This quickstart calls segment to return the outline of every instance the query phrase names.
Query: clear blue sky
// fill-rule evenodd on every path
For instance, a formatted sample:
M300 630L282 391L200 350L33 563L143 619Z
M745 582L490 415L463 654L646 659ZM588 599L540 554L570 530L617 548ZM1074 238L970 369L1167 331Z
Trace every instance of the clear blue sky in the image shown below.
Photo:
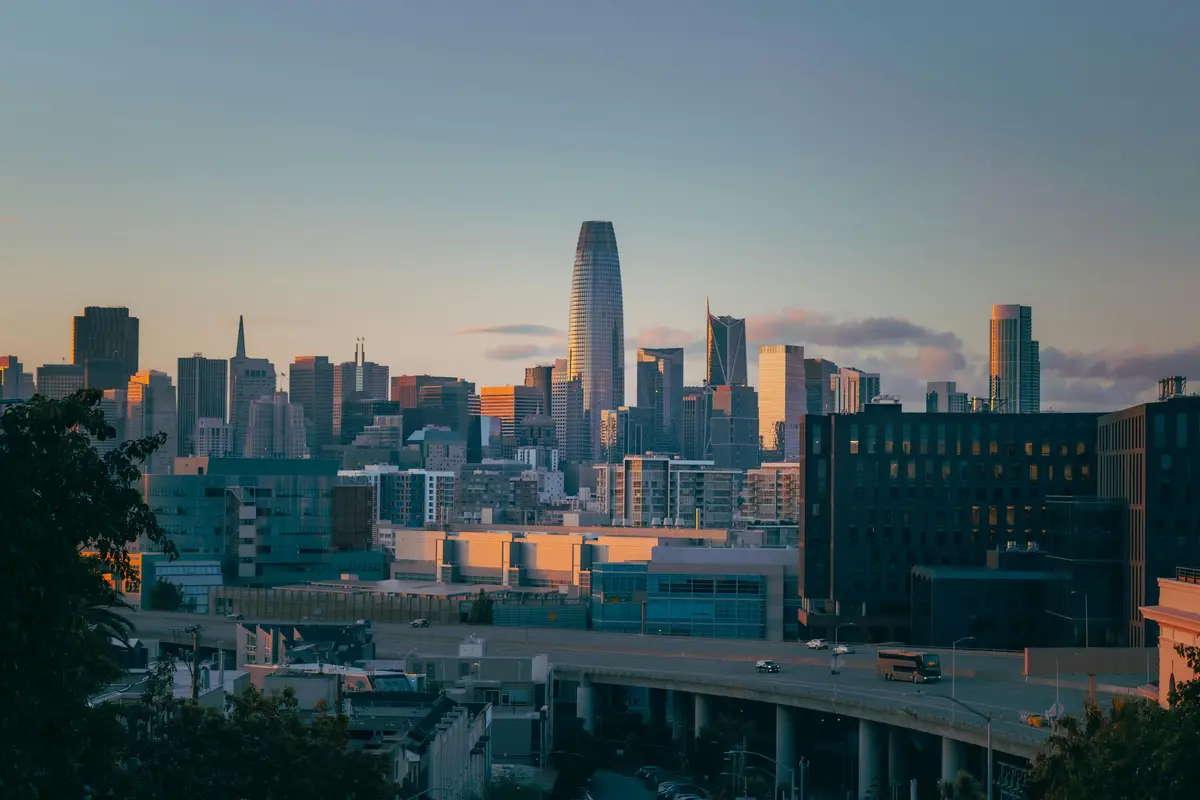
M1200 283L1200 162L1194 145L1200 125L1200 4L1176 2L1010 0L1002 3L908 2L399 2L35 0L0 5L0 349L35 365L70 356L70 317L86 304L127 304L142 320L142 367L173 370L180 354L232 355L238 313L246 313L249 350L284 365L299 353L349 360L357 336L366 336L368 356L400 372L454 373L484 384L521 382L524 366L565 350L565 337L454 332L520 323L565 329L574 244L580 220L613 220L623 263L627 344L691 343L702 338L706 295L717 313L749 317L755 343L802 343L810 354L881 369L885 384L916 404L923 380L956 378L981 393L990 303L1031 303L1047 366L1044 399L1058 407L1104 407L1132 399L1164 371L1200 374L1200 336L1193 316ZM689 380L701 377L699 358L689 361Z

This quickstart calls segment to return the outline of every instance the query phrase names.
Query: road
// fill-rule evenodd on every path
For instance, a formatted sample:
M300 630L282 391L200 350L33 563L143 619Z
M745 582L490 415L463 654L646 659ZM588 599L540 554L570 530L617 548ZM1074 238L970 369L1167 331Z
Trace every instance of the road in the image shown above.
M593 800L656 800L656 793L648 789L643 782L633 777L606 771L600 771L593 776L590 790Z
M1082 711L1087 681L1065 679L1058 690L1054 684L1025 682L1022 655L965 651L954 654L941 650L944 679L940 684L916 685L884 682L875 672L876 648L858 645L858 653L843 657L840 674L832 676L830 651L810 651L803 644L599 633L586 631L453 625L414 629L406 624L381 624L373 626L378 658L400 658L412 654L447 655L456 653L459 642L472 632L488 640L488 655L548 655L552 664L655 671L715 682L734 680L747 688L793 688L800 694L821 693L897 710L906 709L983 724L950 701L950 694L994 719L993 728L1038 738L1046 735L1018 722L1022 712L1042 714L1059 700L1068 714ZM204 643L233 645L236 623L218 617L138 611L131 614L141 637L171 640L173 628L200 622ZM755 660L769 657L783 665L780 674L760 675L754 669ZM1098 679L1097 684L1134 685L1143 681L1126 676ZM1106 703L1110 693L1097 690L1097 698ZM956 663L957 680L951 680Z

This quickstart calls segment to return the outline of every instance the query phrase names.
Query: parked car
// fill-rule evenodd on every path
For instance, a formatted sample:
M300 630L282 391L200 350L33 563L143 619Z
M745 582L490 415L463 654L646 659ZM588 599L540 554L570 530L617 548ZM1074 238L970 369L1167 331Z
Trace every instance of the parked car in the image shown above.
M835 647L833 651L836 655L854 654L856 651L852 645L842 644Z
M776 673L780 672L780 665L772 660L758 660L756 663L756 670L760 673Z
M429 627L429 620L422 618L418 618L410 622L410 626L414 628L425 628Z
M703 797L703 792L699 787L689 783L679 783L670 785L668 788L659 787L658 796L667 800L677 800L682 797L687 796Z
M809 640L805 646L809 649L820 650L828 649L829 646L827 641L823 639L818 638Z
M243 615L239 613L230 613L226 615L226 619L230 621L240 621L244 619Z

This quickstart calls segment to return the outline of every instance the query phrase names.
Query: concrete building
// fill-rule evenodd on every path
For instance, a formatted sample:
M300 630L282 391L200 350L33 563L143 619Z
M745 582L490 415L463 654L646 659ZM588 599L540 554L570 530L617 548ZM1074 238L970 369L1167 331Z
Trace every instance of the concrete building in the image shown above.
M990 330L989 393L991 410L998 413L1036 413L1040 411L1040 366L1039 343L1032 338L1032 310L1030 306L1012 305L993 305Z
M803 501L801 465L795 462L780 463L766 463L746 474L746 493L747 501L741 514L744 519L760 522L776 522L795 523L799 522Z
M246 622L236 625L236 662L238 670L253 666L266 666L319 663L348 666L355 661L375 659L375 644L369 624L316 623L309 624Z
M372 547L374 525L378 518L377 504L378 500L376 489L369 485L335 485L332 489L332 548L340 552L367 551Z
M1182 682L1194 680L1198 677L1189 666L1184 655L1176 653L1175 646L1196 647L1200 639L1200 570L1193 568L1176 568L1174 577L1157 577L1157 603L1140 608L1146 620L1154 624L1158 635L1158 700L1164 707L1168 706L1170 693Z
M512 523L524 521L537 507L537 486L525 477L526 465L516 461L495 460L476 464L466 464L458 473L455 502L455 519L460 522L488 524L506 522Z
M219 418L201 418L197 420L194 438L193 454L199 457L222 458L233 456L234 450L233 427Z
M737 505L739 470L717 468L712 461L689 461L656 456L627 456L616 473L612 492L615 524L635 527L655 527L664 526L708 528L732 526Z
M567 359L557 359L554 364L552 375L552 398L551 415L555 425L557 441L563 460L571 465L590 461L591 455L583 412L583 399L582 378L570 376Z
M553 380L554 364L529 367L525 368L525 386L540 390L542 413L548 416L552 416L553 402Z
M339 442L343 445L350 445L356 442L358 436L370 426L375 424L378 417L395 417L398 421L402 421L401 410L398 402L382 399L369 399L357 396L351 396L343 400L337 410L339 423Z
M504 458L511 458L518 444L518 427L529 417L545 414L542 404L544 394L538 387L522 386L494 386L480 388L480 415L501 419Z
M197 455L195 441L197 433L197 423L202 418L225 420L227 413L227 375L228 365L225 360L204 358L199 352L190 357L178 359L177 416L178 422L177 453L184 456Z
M683 434L683 448L682 455L685 460L702 460L708 457L711 445L710 428L712 389L707 387L685 387L682 404Z
M707 334L706 359L706 384L710 386L748 386L747 357L747 349L745 329L745 319L740 319L729 316L713 316L706 298L706 330Z
M786 461L799 459L799 424L801 415L806 413L808 402L804 347L791 345L764 345L759 348L758 410L759 423L758 427L762 450L771 454L775 460Z
M72 363L85 367L85 379L91 373L92 380L88 384L89 388L106 389L122 389L139 370L139 318L130 316L128 307L85 307L83 315L73 317L72 340ZM98 369L89 374L88 366L94 364ZM114 362L112 368L99 368L108 362Z
M333 438L339 444L349 444L375 413L388 413L392 410L374 409L370 416L363 415L347 429L344 423L347 405L356 402L371 401L387 404L389 391L389 367L365 360L365 343L356 342L355 361L336 364L333 369ZM397 403L394 410L399 411Z
M932 413L968 413L968 395L964 392L959 392L955 381L927 382L926 405L926 411Z
M23 393L23 365L16 356L0 356L0 400L19 400L26 399Z
M710 446L709 453L717 467L743 471L755 468L760 464L760 448L758 394L753 388L742 385L723 385L713 387L710 399L711 411L709 426Z
M307 428L301 407L290 402L287 392L276 392L273 396L256 399L249 403L242 452L245 458L260 459L301 459L309 456Z
M818 415L835 413L836 404L832 380L839 368L834 362L821 358L806 358L804 361L805 369L806 401L805 413Z
M622 282L618 248L612 223L605 221L585 221L581 226L577 244L572 280L568 335L568 378L581 381L583 418L587 437L587 461L599 461L601 412L625 404L625 359Z
M378 479L378 496L379 520L409 527L424 528L442 528L450 522L455 507L458 478L457 472L411 469L383 472Z
M843 414L857 414L867 405L882 394L879 373L868 373L853 367L842 367L831 377L831 389L834 394L834 413Z
M61 399L76 393L84 387L84 370L82 365L72 364L48 364L38 368L36 374L37 391L42 396L51 400Z
M229 389L228 420L233 429L234 454L238 456L244 455L250 421L251 404L256 400L273 398L277 388L277 379L275 367L269 360L262 358L249 358L246 354L244 320L240 316L235 356L229 360Z
M652 448L655 452L682 454L684 447L683 432L684 348L639 348L637 352L637 407L651 410L654 422L654 437Z
M1153 645L1155 635L1154 626L1143 619L1139 608L1158 604L1157 579L1170 577L1177 562L1200 564L1200 543L1195 534L1200 528L1200 506L1195 499L1196 476L1200 474L1200 397L1183 395L1182 381L1169 379L1162 384L1159 401L1147 403L1105 415L1099 421L1099 497L1121 501L1125 506L1124 534L1128 542L1127 613L1130 647Z
M306 443L310 453L320 456L324 447L338 443L334 436L333 419L334 391L334 368L326 356L300 356L292 362L289 375L289 385L291 401L303 409L307 436Z
M601 428L601 454L603 462L616 464L622 462L626 455L642 455L652 451L656 435L656 424L653 409L624 407L617 409L610 409L602 411Z
M115 436L103 441L93 439L93 446L102 454L113 450L127 440L128 416L128 391L112 389L104 390L100 402L96 408L104 415L105 421L115 430Z
M871 405L856 415L806 416L802 427L803 505L800 519L802 620L809 636L831 636L835 626L854 621L872 641L909 641L909 576L914 566L984 566L987 551L1011 543L1042 544L1047 523L1045 501L1048 496L1091 496L1096 491L1096 414L983 415L904 413L899 406Z
M469 390L468 394L474 394L474 385L455 377L423 375L399 375L391 378L390 400L399 402L402 410L418 408L421 391L427 387L441 387L445 386L458 387Z
M457 473L467 461L467 442L463 436L447 429L428 427L412 434L408 439L406 445L410 448L416 448L420 453L421 468L429 471Z
M157 474L170 474L177 452L177 405L176 390L168 374L155 370L138 372L129 379L126 399L127 408L125 439L138 439L165 433L167 440L149 459L143 467L144 471Z

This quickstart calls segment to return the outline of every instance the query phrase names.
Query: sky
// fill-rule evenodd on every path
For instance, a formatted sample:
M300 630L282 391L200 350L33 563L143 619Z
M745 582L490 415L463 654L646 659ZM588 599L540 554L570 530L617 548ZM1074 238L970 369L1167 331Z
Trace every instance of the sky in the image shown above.
M881 372L884 390L920 409L926 380L955 380L971 394L985 394L990 304L1031 304L1042 351L1044 408L1110 409L1148 398L1164 374L1200 375L1200 330L1193 315L1200 286L1200 164L1195 145L1200 123L1200 3L1109 0L775 2L506 0L502 2L155 0L0 3L0 350L34 366L70 358L70 318L85 305L126 305L141 319L141 367L174 371L178 356L232 356L239 313L245 315L249 353L285 366L298 354L351 360L356 338L365 337L367 357L401 373L455 374L485 386L522 382L523 367L564 355L574 245L581 220L613 220L622 257L626 346L688 347L687 380L701 381L706 296L715 313L747 318L751 344L803 344L806 354Z

